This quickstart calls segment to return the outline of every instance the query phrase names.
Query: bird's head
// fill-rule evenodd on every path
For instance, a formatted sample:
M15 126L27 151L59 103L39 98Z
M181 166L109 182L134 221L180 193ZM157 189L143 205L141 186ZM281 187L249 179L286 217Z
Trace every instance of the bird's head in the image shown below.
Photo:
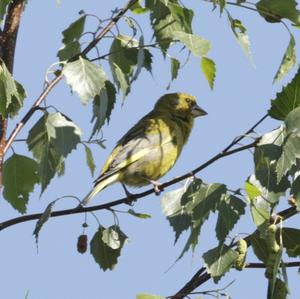
M198 106L197 102L195 97L189 94L185 93L172 93L170 94L166 94L159 99L156 104L155 107L156 110L166 110L172 113L176 114L180 114L184 117L189 116L193 117L203 116L207 114L207 112Z

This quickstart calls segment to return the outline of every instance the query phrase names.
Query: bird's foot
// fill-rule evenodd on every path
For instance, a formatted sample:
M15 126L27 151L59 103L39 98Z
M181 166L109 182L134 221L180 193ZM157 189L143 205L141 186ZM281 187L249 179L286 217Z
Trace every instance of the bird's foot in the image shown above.
M163 191L163 188L161 183L157 181L153 180L149 180L150 182L153 186L155 193L157 196L160 195L161 191Z
M124 184L122 184L122 186L126 194L126 198L127 196L125 203L128 205L132 206L133 204L136 200L135 195L128 191L128 190Z

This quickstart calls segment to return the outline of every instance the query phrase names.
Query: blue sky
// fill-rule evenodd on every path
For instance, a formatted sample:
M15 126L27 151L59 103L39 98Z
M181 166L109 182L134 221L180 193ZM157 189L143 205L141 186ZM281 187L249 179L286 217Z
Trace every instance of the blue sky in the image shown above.
M137 293L144 292L165 296L173 294L183 286L202 265L202 253L217 245L214 229L216 219L213 215L202 229L199 245L193 255L189 253L168 271L180 253L185 243L185 234L174 247L174 235L161 210L159 197L152 195L137 202L133 207L136 211L153 215L151 219L141 220L125 214L119 214L120 225L129 238L129 243L125 246L115 270L103 272L95 262L90 254L80 255L76 250L77 237L81 234L85 215L80 215L50 219L41 231L38 252L32 232L36 222L29 222L9 228L1 232L0 278L2 282L0 298L24 298L28 290L30 299L95 298L125 299L134 298ZM200 69L200 61L193 57L180 73L178 78L171 86L170 91L184 91L195 95L200 105L208 112L207 116L197 120L189 141L176 165L161 181L163 182L187 172L209 159L231 142L233 138L243 133L265 114L270 105L270 101L291 76L276 84L272 82L289 40L289 35L282 25L267 23L254 12L228 7L233 16L242 20L250 37L254 66L246 58L232 33L225 14L220 18L218 11L212 11L212 6L202 1L183 1L187 6L195 9L193 32L211 41L213 47L208 56L216 61L217 69L215 89L211 91ZM109 17L112 9L123 6L126 1L72 1L62 0L60 4L53 0L43 1L31 0L25 10L18 38L15 65L15 78L25 86L28 96L25 107L29 108L43 88L43 81L47 68L57 60L56 54L61 45L61 31L77 18L80 10L98 15L102 19ZM115 143L138 119L151 110L156 100L165 93L170 77L170 61L164 61L158 50L154 50L153 78L148 72L143 72L123 105L120 94L109 125L104 127L103 135L107 142L105 151L94 145L93 150L98 173ZM49 202L64 195L84 196L91 188L93 179L85 163L84 147L80 146L67 160L65 176L53 181L41 198L39 188L32 194L28 213L43 211ZM252 155L248 151L220 160L197 175L208 183L218 182L227 184L230 189L240 188L253 170ZM235 280L234 284L227 290L234 298L249 298L248 293L254 298L263 298L266 293L266 281L262 270L247 270L240 272L233 270L217 286L210 282L204 285L201 290L220 288ZM85 134L83 139L88 139L90 132L91 105L82 106L77 95L71 93L64 80L48 95L47 102L71 117L82 129ZM121 186L117 184L108 188L94 199L95 203L117 199L124 196ZM247 209L247 214L231 235L239 233L251 233L255 228ZM296 298L300 290L296 269L290 269L291 298ZM17 217L17 213L4 201L0 201L1 220ZM144 31L146 43L151 43L148 16L137 17ZM101 211L96 214L103 225L109 226L114 223L111 213ZM257 129L259 134L278 126L278 122L268 120ZM97 222L89 215L87 233L91 239L97 228ZM36 113L18 137L26 138L28 130L40 116ZM56 209L72 207L76 204L69 198L57 204ZM24 153L26 147L18 142L13 149L18 153ZM102 54L107 53L109 40L98 46ZM122 20L119 25L122 33L126 25ZM300 34L295 31L296 41ZM103 63L104 68L108 71L107 64ZM255 261L251 255L248 261ZM15 127L12 121L10 129Z

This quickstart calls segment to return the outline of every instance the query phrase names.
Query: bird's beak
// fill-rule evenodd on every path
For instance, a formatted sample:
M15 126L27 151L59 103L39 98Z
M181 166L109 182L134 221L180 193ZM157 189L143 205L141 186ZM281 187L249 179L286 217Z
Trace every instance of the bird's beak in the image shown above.
M191 114L194 116L192 117L197 117L207 115L207 112L201 108L196 104L192 107Z

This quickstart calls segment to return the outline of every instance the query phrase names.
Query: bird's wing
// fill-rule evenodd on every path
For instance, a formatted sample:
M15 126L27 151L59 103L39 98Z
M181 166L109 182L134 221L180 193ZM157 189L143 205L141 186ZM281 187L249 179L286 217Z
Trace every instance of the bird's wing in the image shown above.
M122 169L126 168L126 167L150 153L152 151L172 141L172 136L169 132L169 128L162 130L160 130L163 121L165 126L166 126L165 122L160 117L152 117L150 113L142 119L122 137L108 159L103 168L102 173L95 183L96 184Z

